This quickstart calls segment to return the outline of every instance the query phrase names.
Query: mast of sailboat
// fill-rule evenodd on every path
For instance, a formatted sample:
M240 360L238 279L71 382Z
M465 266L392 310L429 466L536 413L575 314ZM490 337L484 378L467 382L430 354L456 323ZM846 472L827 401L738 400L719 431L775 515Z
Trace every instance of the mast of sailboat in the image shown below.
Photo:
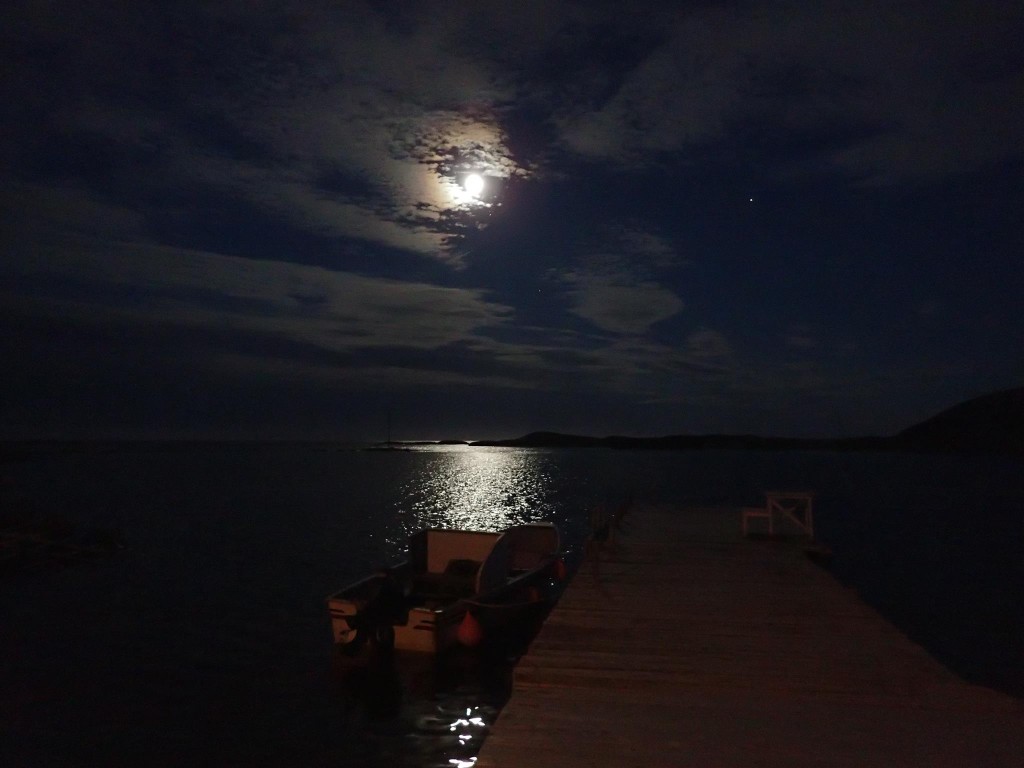
M388 410L387 415L387 443L386 443L389 448L392 447L391 430L391 412L392 411Z

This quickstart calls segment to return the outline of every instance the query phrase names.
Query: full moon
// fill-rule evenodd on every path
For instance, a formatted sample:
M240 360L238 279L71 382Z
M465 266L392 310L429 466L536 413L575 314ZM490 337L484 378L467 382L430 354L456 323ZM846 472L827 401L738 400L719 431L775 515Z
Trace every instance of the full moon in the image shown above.
M483 191L485 185L483 177L477 174L469 174L464 181L464 187L469 194L477 198Z

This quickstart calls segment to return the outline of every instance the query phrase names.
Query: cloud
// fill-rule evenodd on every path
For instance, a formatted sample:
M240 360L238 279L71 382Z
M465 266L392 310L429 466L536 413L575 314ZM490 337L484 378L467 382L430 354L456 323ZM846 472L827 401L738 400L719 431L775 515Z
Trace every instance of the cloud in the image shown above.
M345 195L318 188L314 169L263 168L214 156L195 155L184 160L188 168L179 167L182 182L197 181L231 196L246 199L264 211L274 214L301 230L329 237L351 238L440 258L446 258L445 245L448 235L437 224L437 217L415 215L414 206L398 207L383 201L359 201ZM409 171L407 189L426 185L424 178L413 178L415 168ZM425 170L418 175L426 176Z
M825 2L814 4L760 4L731 7L707 7L681 12L667 28L666 39L654 48L625 76L614 91L594 108L564 107L555 114L563 147L578 155L627 167L656 165L671 153L700 162L699 152L720 141L744 141L750 135L761 145L776 135L807 136L801 158L791 158L791 171L840 170L865 183L893 183L970 170L1024 154L1017 136L1024 114L1024 71L1015 55L1014 33L1024 21L1020 4L998 2L975 8L920 2L906 4ZM824 149L814 135L829 136L833 147Z
M465 196L458 181L468 169L500 179L529 172L512 157L495 105L513 96L498 85L485 57L463 55L452 35L462 18L429 12L409 19L379 11L371 4L352 3L341 13L312 14L297 5L286 38L303 51L302 63L319 74L310 88L307 67L286 66L295 51L291 45L270 60L269 67L278 69L274 88L246 89L247 99L224 107L220 98L210 104L236 132L264 149L272 163L235 163L223 177L235 181L233 191L292 219L296 224L430 255L458 266L457 244L465 229L487 226L489 206ZM337 168L357 180L356 192L321 187L317 181ZM238 74L264 80L259 71ZM210 173L205 180L216 184L219 173ZM209 167L202 158L192 168Z
M65 237L94 238L140 236L145 230L144 215L125 204L110 203L83 189L69 184L50 185L19 183L11 181L0 192L0 207L5 213L0 219L0 233L11 248L16 243L29 243Z
M23 147L35 143L38 153L52 153L54 146L89 145L112 159L107 169L75 161L60 171L96 183L100 173L116 176L115 194L140 203L146 176L187 189L203 188L249 202L292 226L324 236L353 238L459 263L454 250L465 228L486 226L488 207L463 196L456 177L465 165L499 178L527 173L512 157L493 105L513 96L499 87L486 58L464 56L451 36L464 19L427 13L410 25L368 3L351 2L342 9L330 4L287 3L257 14L245 3L191 9L196 16L183 28L175 14L128 9L99 9L65 28L22 10L16 49L22 53L19 82L3 92L10 104L39 114L23 116L49 138L39 141L23 130L18 138ZM75 83L72 97L48 105L38 96L67 86ZM320 182L339 170L353 183L340 186ZM67 57L33 54L33 39L38 50L66 50ZM175 29L174 45L160 37Z
M1014 55L1013 32L1022 21L1019 4L995 2L965 13L926 2L847 4L832 1L815 4L702 5L681 10L643 3L630 12L606 4L533 4L512 14L501 2L445 8L385 8L373 3L283 3L255 14L247 3L189 7L187 23L176 13L113 6L77 12L67 24L23 8L14 13L8 37L20 71L0 92L14 113L4 157L7 165L26 168L26 158L81 141L86 154L98 148L96 165L76 159L58 171L64 187L106 183L110 205L167 205L142 176L242 199L298 229L333 238L352 238L463 265L458 243L467 232L486 226L497 210L466 198L456 180L469 167L499 178L558 176L566 154L627 168L653 167L670 155L698 164L717 155L706 150L723 142L741 154L779 135L808 137L792 158L761 158L793 172L838 170L866 184L929 178L1022 156L1018 127L1024 118L1024 73Z
M675 315L683 309L683 302L671 291L655 283L622 284L607 276L570 273L563 278L571 287L570 294L573 304L571 312L589 321L601 329L621 334L643 334L652 326Z
M745 67L745 36L750 25L740 16L716 10L706 10L703 15L695 15L676 20L666 40L650 52L627 76L616 91L595 110L581 111L571 109L558 117L562 140L570 150L588 157L610 159L625 165L648 165L656 162L660 153L677 151L721 135L727 122L742 106L741 81Z
M657 276L662 271L685 263L668 240L656 233L647 230L634 221L610 221L604 225L593 239L585 238L579 243L580 252L572 269L553 272L554 277L567 286L571 313L587 320L603 330L621 334L644 334L655 324L678 314L684 307L683 301L672 291L659 282Z
M32 251L3 265L3 271L12 275L56 279L55 285L82 285L93 298L83 312L106 310L108 316L208 330L213 335L219 331L252 332L282 338L336 352L350 352L357 349L392 347L430 350L471 339L483 329L507 323L512 313L509 307L488 301L482 291L372 277L278 261L260 260L142 244L120 243L99 248L63 246L58 250ZM133 298L125 305L117 298L129 289Z
M729 343L723 333L707 328L700 328L689 335L686 340L687 350L692 358L704 361L727 361L732 358L733 352Z
M719 380L734 367L724 335L700 328L681 346L647 340L640 335L654 322L675 312L680 303L671 293L652 285L607 286L579 283L587 294L579 310L592 309L596 326L615 335L587 334L543 326L528 328L516 325L512 307L488 299L486 291L372 277L318 267L135 243L62 245L58 249L44 243L15 253L0 266L7 285L34 285L33 292L2 297L6 310L37 325L51 323L73 328L92 328L103 339L124 339L126 350L142 344L166 361L134 364L235 377L357 389L468 386L555 392L578 389L663 398L683 382Z
M685 264L686 260L681 257L672 243L662 235L652 231L642 223L636 221L616 222L607 223L601 236L602 244L617 246L617 251L633 269L651 273L656 270L669 268Z

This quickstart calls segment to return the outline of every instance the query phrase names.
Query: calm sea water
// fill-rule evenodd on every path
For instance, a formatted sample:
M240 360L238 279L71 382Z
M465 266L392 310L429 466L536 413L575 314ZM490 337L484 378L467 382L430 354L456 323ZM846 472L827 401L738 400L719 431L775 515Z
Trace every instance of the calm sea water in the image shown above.
M20 568L0 573L0 765L467 766L507 694L507 668L458 659L442 669L422 660L403 660L396 669L348 668L334 663L324 600L326 594L400 554L408 533L427 525L497 530L519 521L552 520L560 526L570 547L581 544L590 506L609 497L692 505L758 504L766 487L814 488L819 494L815 521L820 538L835 550L835 574L947 665L968 679L1024 697L1024 464L1019 459L823 453L637 452L440 447L406 452L370 452L307 444L81 446L74 452L36 449L28 460L1 465L0 503L19 514L122 529L128 548L113 558L71 565Z

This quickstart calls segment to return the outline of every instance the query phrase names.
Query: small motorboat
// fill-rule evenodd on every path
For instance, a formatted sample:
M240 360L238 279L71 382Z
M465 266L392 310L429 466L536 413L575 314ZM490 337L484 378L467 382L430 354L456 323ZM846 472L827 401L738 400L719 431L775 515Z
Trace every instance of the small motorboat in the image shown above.
M362 579L327 597L334 641L347 653L355 654L367 645L379 649L437 653L459 644L474 646L492 633L501 632L551 599L555 583L565 577L565 565L560 556L560 536L552 523L534 523L515 526L503 532L472 531L434 528L422 530L409 537L408 558Z

